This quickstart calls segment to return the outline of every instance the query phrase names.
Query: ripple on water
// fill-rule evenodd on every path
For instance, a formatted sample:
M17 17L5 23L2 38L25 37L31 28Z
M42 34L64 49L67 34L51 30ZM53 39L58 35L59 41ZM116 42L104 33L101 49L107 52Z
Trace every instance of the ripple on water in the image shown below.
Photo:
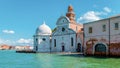
M35 54L17 53L14 52L16 51L0 51L0 68L113 68L117 67L115 68L120 68L120 59L118 58L102 58L86 57L78 55L74 56L75 55L67 55L51 54L45 54L41 53Z

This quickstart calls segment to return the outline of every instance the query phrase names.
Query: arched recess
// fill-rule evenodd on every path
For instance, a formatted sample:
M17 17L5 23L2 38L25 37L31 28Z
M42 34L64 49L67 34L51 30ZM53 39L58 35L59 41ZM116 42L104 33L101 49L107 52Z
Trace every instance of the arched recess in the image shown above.
M108 48L107 44L103 43L96 43L93 47L93 55L108 55Z
M82 46L80 42L79 44L78 42L76 51L78 52L82 52Z

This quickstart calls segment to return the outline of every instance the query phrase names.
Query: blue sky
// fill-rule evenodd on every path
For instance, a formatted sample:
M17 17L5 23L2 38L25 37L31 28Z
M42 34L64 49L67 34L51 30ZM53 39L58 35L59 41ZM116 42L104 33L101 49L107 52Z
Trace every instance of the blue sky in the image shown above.
M12 45L21 45L26 44L24 45L31 44L32 40L33 37L32 37L35 33L36 28L43 23L44 20L48 26L50 26L51 29L54 29L56 26L56 22L58 18L62 15L65 15L67 11L67 9L70 4L73 6L75 14L76 14L76 21L80 23L82 23L97 20L109 17L114 15L118 15L120 12L120 7L119 0L84 0L0 0L0 44L4 44L4 43Z

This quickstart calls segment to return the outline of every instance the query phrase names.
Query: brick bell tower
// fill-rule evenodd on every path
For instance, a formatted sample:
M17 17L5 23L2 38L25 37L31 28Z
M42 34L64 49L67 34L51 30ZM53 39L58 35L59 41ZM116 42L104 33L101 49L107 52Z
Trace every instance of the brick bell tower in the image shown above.
M75 14L72 6L70 4L68 7L68 13L67 11L66 15L69 19L71 23L76 23L75 20Z

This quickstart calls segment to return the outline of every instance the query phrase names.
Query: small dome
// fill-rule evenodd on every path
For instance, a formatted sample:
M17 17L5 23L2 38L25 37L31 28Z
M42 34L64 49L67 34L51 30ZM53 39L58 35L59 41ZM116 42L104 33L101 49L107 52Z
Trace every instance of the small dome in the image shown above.
M46 25L45 22L43 24L39 26L36 30L36 35L51 35L52 32L49 26Z

